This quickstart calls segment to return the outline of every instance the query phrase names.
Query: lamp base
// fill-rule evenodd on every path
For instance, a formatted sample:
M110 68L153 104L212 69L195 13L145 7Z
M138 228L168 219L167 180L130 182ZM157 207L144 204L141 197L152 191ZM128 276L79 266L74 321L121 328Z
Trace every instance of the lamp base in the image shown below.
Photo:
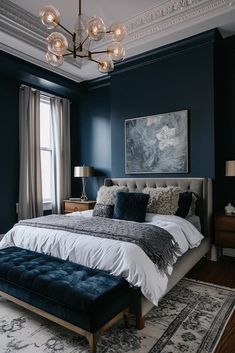
M82 191L81 200L83 201L87 201L88 199L87 195L86 194L86 177L82 177Z

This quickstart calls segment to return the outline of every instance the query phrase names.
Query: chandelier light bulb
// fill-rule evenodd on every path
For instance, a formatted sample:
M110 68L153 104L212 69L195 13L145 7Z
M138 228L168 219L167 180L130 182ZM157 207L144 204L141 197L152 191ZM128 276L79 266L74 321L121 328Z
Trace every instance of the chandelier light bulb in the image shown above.
M62 34L58 32L53 32L47 37L48 45L48 51L49 51L58 56L65 54L68 48L68 42L65 36Z
M62 65L64 61L64 60L63 56L58 56L54 54L49 51L46 54L46 59L49 64L54 67L58 67Z
M106 27L102 19L98 17L93 17L93 18L89 20L87 27L87 31L89 38L96 41L100 40L105 36L106 32Z
M123 60L125 55L125 51L123 47L120 43L116 42L113 42L108 46L107 51L109 55L110 58L114 61L118 61Z
M51 5L49 5L42 8L39 13L39 17L41 18L41 22L49 29L53 29L54 28L59 24L60 20L60 14L58 10L53 6Z
M110 72L114 70L114 64L111 58L107 57L104 57L99 60L98 66L98 70L102 73L106 73Z
M113 24L110 26L110 33L113 40L119 42L123 40L124 40L127 35L127 29L125 25L122 23L118 22Z

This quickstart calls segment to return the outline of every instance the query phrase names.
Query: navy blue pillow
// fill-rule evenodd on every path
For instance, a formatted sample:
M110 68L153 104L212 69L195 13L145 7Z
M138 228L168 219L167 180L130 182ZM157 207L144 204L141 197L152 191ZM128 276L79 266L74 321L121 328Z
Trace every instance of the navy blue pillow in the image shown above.
M116 195L116 200L114 208L114 214L113 218L118 219L130 221L144 222L145 220L146 211L148 202L150 196L149 194L139 193L134 193L118 192Z
M192 192L182 192L184 193L180 193L179 197L178 208L177 212L174 214L180 217L185 218L188 214L191 205L192 199Z

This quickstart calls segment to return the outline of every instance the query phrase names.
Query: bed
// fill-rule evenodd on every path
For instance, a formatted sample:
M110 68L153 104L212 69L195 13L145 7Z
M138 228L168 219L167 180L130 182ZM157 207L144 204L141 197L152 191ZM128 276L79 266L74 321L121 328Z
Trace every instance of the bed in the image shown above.
M105 249L104 254L108 250L111 255L110 244L112 241L92 239L92 242L86 237L78 237L78 235L65 233L64 230L59 231L47 230L38 228L32 232L32 228L16 226L7 233L0 244L0 248L12 246L16 246L48 254L72 261L77 262L89 267L94 267L106 270L118 275L121 273L126 273L131 265L128 255L132 247L122 244L113 250L115 254L126 252L126 266L124 270L120 264L123 260L122 256L117 258L113 262L111 257L109 263L116 263L116 272L111 270L106 263L104 266L100 259L106 256L100 256L101 248L101 242ZM140 178L110 178L105 180L105 185L110 186L115 185L128 187L129 191L141 192L146 187L178 186L183 191L192 191L198 195L196 214L200 219L201 227L201 231L204 237L199 246L187 251L183 256L179 257L173 268L172 272L168 279L165 283L164 294L172 288L198 261L210 251L211 243L211 217L212 213L211 190L211 180L203 178L148 178L144 179ZM137 327L141 329L144 325L144 316L154 305L155 300L149 300L149 296L140 289L133 290L133 297L131 310L137 316ZM144 266L151 266L149 259L139 264L140 269L144 262ZM94 247L96 243L98 244L95 253L99 253L99 257L94 255ZM73 250L68 252L66 246ZM140 252L138 257L141 259L142 254ZM88 247L92 243L92 250ZM150 285L152 280L150 277L149 283ZM78 246L76 248L76 242L78 242ZM162 277L159 276L159 282Z

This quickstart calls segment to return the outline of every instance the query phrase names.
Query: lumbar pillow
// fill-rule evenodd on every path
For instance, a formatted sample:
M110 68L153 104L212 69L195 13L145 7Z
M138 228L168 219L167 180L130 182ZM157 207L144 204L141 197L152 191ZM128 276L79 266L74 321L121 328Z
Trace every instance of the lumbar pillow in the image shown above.
M146 211L149 198L149 194L139 193L132 193L118 192L116 198L116 200L114 208L114 214L113 218L118 219L120 219L130 221L144 222L145 220Z
M97 194L97 203L105 205L114 205L115 203L116 196L117 192L127 192L129 191L127 187L123 186L121 186L113 185L113 186L106 187L108 186L101 186Z
M113 217L114 205L98 204L97 202L96 204L93 211L93 216L108 218L112 218Z
M163 187L151 188L145 187L147 188L143 189L143 193L149 194L150 198L148 203L147 212L151 213L155 213L169 215L174 215L176 212L178 208L178 204L180 191L180 188L171 186L167 187Z
M192 201L192 192L181 192L179 196L178 209L175 214L176 215L180 217L184 218L188 215L189 211Z

